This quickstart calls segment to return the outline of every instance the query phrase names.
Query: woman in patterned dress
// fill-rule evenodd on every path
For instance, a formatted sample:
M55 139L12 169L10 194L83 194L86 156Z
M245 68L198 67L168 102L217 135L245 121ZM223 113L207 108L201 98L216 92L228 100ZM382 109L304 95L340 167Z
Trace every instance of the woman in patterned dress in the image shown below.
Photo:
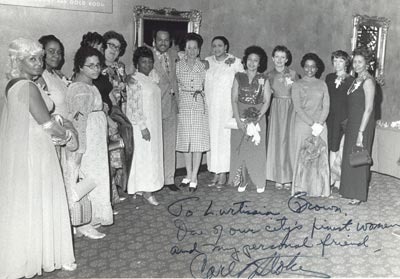
M136 139L136 151L133 159L127 188L129 194L141 193L146 200L151 204L156 206L159 204L153 193L161 189L164 183L163 164L163 150L162 127L161 104L161 90L158 85L159 79L155 70L153 72L154 59L153 52L148 48L144 46L136 49L133 56L133 63L137 71L128 78L127 97L127 107L126 114L128 118L133 125L133 132Z
M339 187L340 179L340 164L336 160L341 161L342 154L339 154L342 147L342 140L345 128L345 122L347 119L347 91L355 79L347 73L350 67L351 58L347 53L341 50L337 50L331 54L331 59L335 72L327 75L325 80L327 85L330 99L330 107L327 120L328 144L331 174L330 184Z
M293 84L292 91L292 97L295 114L293 137L293 145L294 155L293 168L292 195L304 192L310 196L322 196L327 197L330 195L329 172L328 154L327 147L327 131L325 122L329 111L329 96L327 87L325 82L320 80L319 78L324 68L322 60L314 53L306 53L301 60L301 65L304 70L305 76ZM306 146L313 146L306 144L311 140L315 144L315 148L321 154L317 157L320 163L311 165L301 155ZM311 173L316 176L301 175L306 173Z
M222 187L227 181L226 175L230 167L230 136L231 130L225 128L228 120L232 118L232 107L229 101L233 82L235 74L243 71L243 65L239 59L228 53L229 49L229 41L223 36L213 37L212 44L213 55L204 59L209 62L209 68L206 72L205 91L209 116L210 140L210 150L207 154L207 166L209 171L215 173L213 180L209 186L213 186Z
M77 52L74 59L74 64L75 80L68 88L66 99L69 117L78 131L79 137L79 146L78 150L74 152L74 156L76 164L86 178L89 178L96 183L96 187L88 194L92 204L92 219L90 224L84 225L77 228L77 232L93 239L103 238L106 235L96 230L94 226L101 225L111 225L113 222L113 215L110 200L110 187L108 157L107 144L107 123L106 116L103 110L103 102L100 94L97 88L93 84L93 80L99 76L103 57L98 50L91 47L81 47Z
M264 192L266 179L266 123L265 114L269 106L270 94L271 96L269 81L263 73L267 67L267 56L265 52L261 47L255 46L250 46L245 51L245 55L243 59L244 67L246 71L243 73L236 73L233 85L231 98L233 113L238 129L232 129L231 136L231 153L230 176L229 183L238 187L238 191L242 192L246 190L247 186L255 185L258 193ZM258 129L259 137L251 136L251 128Z
M122 141L124 147L109 152L111 185L112 205L116 204L125 199L125 197L120 197L118 192L117 185L123 190L126 191L133 153L133 130L132 125L122 110L126 103L125 78L126 80L125 65L118 60L125 54L127 43L122 34L112 31L108 31L103 34L104 48L104 57L105 64L99 76L93 83L99 91L105 104L105 110L107 113L107 120L109 124L109 145L118 143ZM118 211L114 210L114 214L118 214Z
M185 39L185 57L176 64L176 72L179 91L178 100L178 105L179 111L178 115L177 138L176 151L184 153L185 165L187 173L181 184L183 186L189 185L189 191L196 191L197 187L197 177L202 157L202 153L208 151L210 147L208 119L208 114L204 92L204 88L206 65L198 59L203 41L200 35L193 33L188 33Z
M294 114L291 96L292 86L293 82L299 78L296 72L288 68L292 59L291 52L284 46L276 46L272 53L272 59L276 68L267 74L268 79L270 83L273 96L271 103L268 130L267 157L266 170L267 180L274 181L276 189L290 189L293 174L291 161L292 153L290 142L292 136L291 131L293 126Z
M348 121L346 125L345 140L343 150L342 170L340 186L340 194L345 198L351 199L349 203L353 205L357 205L363 202L367 201L368 192L368 188L370 180L370 165L354 167L350 166L349 157L354 146L363 147L371 153L375 128L374 109L375 81L368 71L368 67L373 57L370 51L364 48L360 48L353 51L353 68L357 75L348 91L347 102Z

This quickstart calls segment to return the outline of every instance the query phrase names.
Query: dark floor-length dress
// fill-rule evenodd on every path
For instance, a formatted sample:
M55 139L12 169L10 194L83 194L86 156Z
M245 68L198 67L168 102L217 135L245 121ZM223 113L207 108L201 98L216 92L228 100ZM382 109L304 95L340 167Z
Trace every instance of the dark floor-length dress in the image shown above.
M259 144L257 145L245 136L241 129L232 129L231 136L231 153L230 174L229 183L232 183L238 173L244 173L245 178L242 183L256 184L254 185L258 188L262 188L265 186L266 178L266 143L265 145L266 126L265 115L259 120L261 140ZM238 82L238 107L240 118L244 118L244 114L246 110L253 107L260 111L263 104L264 96L263 98L264 90L260 89L260 80L263 79L266 81L266 77L264 75L257 73L250 84L246 73L236 73L235 77Z
M343 149L342 170L340 188L340 193L344 198L355 199L366 201L368 193L368 187L370 179L370 165L355 167L350 166L349 157L353 146L355 146L363 115L365 108L365 95L363 87L365 80L373 78L369 76L360 82L358 87L354 86L357 82L355 80L349 91L347 103L348 117L348 121L346 127L344 147ZM374 112L372 112L367 125L363 133L363 145L369 152L371 154L373 139L375 125Z
M117 184L126 192L128 182L129 174L131 168L131 164L134 150L133 127L129 120L126 116L122 111L120 105L113 105L109 96L110 93L113 89L112 79L108 73L103 74L99 75L98 79L94 80L93 83L98 89L101 95L103 102L107 104L110 110L109 112L109 116L112 120L118 124L118 132L123 140L124 144L123 152L121 154L122 172ZM108 71L114 71L116 70L109 66ZM113 189L114 194L116 189ZM116 176L113 173L112 176Z
M344 79L340 81L336 81L337 77L336 73L331 73L326 76L326 83L328 87L329 96L330 100L330 107L328 117L326 121L327 125L328 133L328 147L329 151L337 152L339 149L341 140L344 133L345 122L347 118L347 91L354 81L354 77L347 75Z

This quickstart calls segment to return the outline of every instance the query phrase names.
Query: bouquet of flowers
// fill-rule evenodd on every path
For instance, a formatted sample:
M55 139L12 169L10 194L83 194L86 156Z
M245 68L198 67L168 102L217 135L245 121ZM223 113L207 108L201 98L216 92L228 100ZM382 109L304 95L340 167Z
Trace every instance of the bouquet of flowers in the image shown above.
M261 138L259 132L261 131L260 127L258 123L260 112L257 108L253 107L249 107L244 111L243 115L243 119L246 124L246 136L251 139L254 144L257 145L260 143Z

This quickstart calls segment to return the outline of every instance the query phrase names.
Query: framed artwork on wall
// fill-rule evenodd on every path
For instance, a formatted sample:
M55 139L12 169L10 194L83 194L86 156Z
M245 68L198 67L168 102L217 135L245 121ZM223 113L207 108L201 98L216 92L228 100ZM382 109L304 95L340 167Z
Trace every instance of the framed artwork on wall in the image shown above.
M377 82L381 85L384 85L384 76L385 56L385 52L387 37L388 29L390 24L390 20L386 18L381 17L362 15L357 14L353 16L353 31L351 43L351 47L352 51L356 48L364 46L365 47L372 51L374 58L370 65L369 70L371 74L375 77Z
M189 32L199 33L201 21L201 12L197 10L185 11L179 11L172 8L153 9L143 6L135 6L133 11L134 23L134 47L142 46L143 45L152 46L154 32L160 28L167 29L170 33L172 46L182 51L182 41L185 35Z

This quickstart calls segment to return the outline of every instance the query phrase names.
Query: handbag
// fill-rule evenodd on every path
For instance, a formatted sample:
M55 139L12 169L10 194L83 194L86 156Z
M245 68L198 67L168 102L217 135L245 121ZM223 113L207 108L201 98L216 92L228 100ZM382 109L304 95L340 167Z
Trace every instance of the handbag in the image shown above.
M88 196L86 195L78 201L73 203L70 207L70 214L71 222L72 226L80 226L86 224L90 222L92 218L92 205L90 200Z
M230 118L224 126L225 129L238 129L237 123L235 118Z
M349 156L349 162L352 167L356 167L366 165L370 165L372 164L372 160L370 155L368 151L364 148L362 147L354 146L353 145L351 154Z
M78 177L79 182L75 183L74 182L72 186L71 184L71 193L72 197L71 198L73 202L77 202L81 200L82 198L86 196L97 186L95 182L90 178L86 177L85 176L81 170L79 170L79 179Z

